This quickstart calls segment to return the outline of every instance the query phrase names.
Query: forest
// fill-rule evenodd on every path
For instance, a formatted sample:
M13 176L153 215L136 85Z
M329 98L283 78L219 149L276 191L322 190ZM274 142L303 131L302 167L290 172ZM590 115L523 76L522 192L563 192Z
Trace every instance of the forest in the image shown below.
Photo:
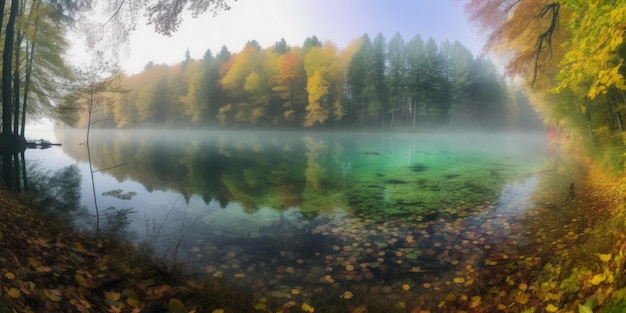
M98 122L97 127L147 127L154 126L220 128L396 128L409 127L428 129L439 128L540 129L541 124L521 87L506 81L489 59L475 56L460 43L446 41L438 45L431 37L425 40L418 34L406 42L398 32L388 42L380 32L372 40L367 33L356 39L344 50L329 41L323 43L315 36L307 38L302 46L291 46L282 38L271 47L263 48L254 40L249 41L241 51L232 54L224 45L216 55L208 49L201 60L193 60L187 52L183 61L174 65L148 63L142 72L131 76L121 74L110 79L104 89L96 94L101 98L92 112L92 119ZM88 111L75 110L76 106L83 107L76 94L70 94L57 109L63 122L72 126L87 126Z

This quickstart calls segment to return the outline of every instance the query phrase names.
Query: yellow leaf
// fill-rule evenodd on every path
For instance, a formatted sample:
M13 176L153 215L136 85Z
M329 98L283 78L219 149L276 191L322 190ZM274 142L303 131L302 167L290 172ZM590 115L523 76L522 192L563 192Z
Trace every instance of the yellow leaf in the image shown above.
M478 307L481 303L482 300L480 296L474 296L470 299L472 300L470 304L470 308L474 308Z
M346 299L351 299L353 296L352 292L348 291L344 292L342 296L341 297L341 298Z
M223 313L225 312L224 309L216 309L211 312L213 313Z
M134 308L138 308L139 304L139 301L137 299L133 298L127 298L126 301L126 303L130 306Z
M554 313L554 312L558 311L558 307L554 306L556 305L550 304L546 307L546 312Z
M507 309L507 306L501 303L498 303L497 305L497 309L503 311Z
M598 254L598 255L601 260L601 261L606 263L606 262L610 261L610 260L612 256L611 254Z
M119 301L121 294L119 292L115 292L113 291L111 292L105 292L105 296L107 300L114 301Z
M604 281L605 281L606 277L604 275L600 274L596 274L591 280L590 282L594 285L598 285Z
M58 302L62 299L60 295L61 295L61 292L58 290L52 290L44 289L44 293L46 297L50 300L54 302Z
M19 298L21 294L21 293L18 289L14 288L10 288L8 292L8 295L13 298Z
M313 313L315 308L310 305L306 303L302 303L301 308L304 312L306 312Z
M461 277L457 277L453 279L454 283L461 284L465 282L465 279Z
M6 278L10 280L12 280L16 277L15 276L13 273L9 272L8 271L5 275Z

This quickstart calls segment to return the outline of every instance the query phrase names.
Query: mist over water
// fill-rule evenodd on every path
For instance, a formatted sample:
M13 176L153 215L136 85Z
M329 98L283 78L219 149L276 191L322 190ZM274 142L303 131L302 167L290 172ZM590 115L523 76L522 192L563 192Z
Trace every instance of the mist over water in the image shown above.
M94 131L90 140L92 160L95 169L108 169L94 173L99 208L132 208L131 222L125 231L129 240L138 242L152 237L149 225L163 225L155 248L162 253L175 253L199 272L228 277L243 286L255 285L261 290L283 293L289 281L297 281L305 296L315 295L320 282L334 288L343 288L357 284L398 286L410 280L415 284L425 280L443 279L459 264L486 254L484 247L511 236L506 220L525 209L524 202L536 185L535 173L540 170L547 153L545 135L541 133L351 133L208 131L125 130L121 131ZM62 147L42 151L28 150L26 158L52 169L76 163L82 172L82 204L94 215L91 187L83 131L57 131L56 136ZM477 232L486 227L491 235L470 240L459 235L467 231ZM420 273L423 268L430 274L407 277L406 273ZM465 246L456 252L455 245Z

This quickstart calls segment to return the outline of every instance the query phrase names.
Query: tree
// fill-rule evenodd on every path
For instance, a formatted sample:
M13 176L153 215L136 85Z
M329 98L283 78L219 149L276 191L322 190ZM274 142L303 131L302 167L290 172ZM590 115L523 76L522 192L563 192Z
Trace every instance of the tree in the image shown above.
M285 109L283 113L285 120L292 121L296 119L298 113L303 111L304 105L307 97L306 92L306 77L304 69L304 64L301 56L291 51L289 51L279 57L278 62L278 68L276 80L276 85L273 89L277 94L279 98L283 100L282 107Z
M470 77L470 72L474 58L471 52L456 40L447 50L449 54L449 79L451 98L450 125L467 125L470 121L470 111L469 94L471 90L472 77Z
M624 170L624 148L619 119L620 111L626 108L623 104L626 81L624 77L624 19L626 15L626 1L593 0L589 1L572 0L550 1L527 0L517 1L473 0L466 7L472 18L484 29L489 31L489 46L508 57L507 72L525 79L536 109L541 112L545 122L559 126L568 125L571 131L578 134L581 142L590 142L587 147L596 146L588 151L597 155L616 169Z
M368 108L369 117L371 118L374 125L378 125L385 126L385 114L383 114L388 104L388 91L385 85L386 63L387 44L386 40L382 34L378 32L372 43L372 64L369 68L368 75L368 88L371 94L371 97Z
M16 20L18 38L23 39L16 42L16 59L17 57L14 79L21 79L14 89L17 110L19 95L21 95L21 128L20 135L24 136L27 113L31 118L36 119L40 117L52 114L56 100L61 98L60 92L62 84L71 80L71 71L62 56L69 44L63 37L64 26L60 20L54 18L52 6L44 4L41 0L34 0L29 2L25 1L25 13Z
M145 2L149 23L154 25L156 32L167 35L171 35L175 31L176 31L182 20L181 14L185 9L190 10L194 18L207 11L211 11L214 15L221 11L231 9L226 0L150 0Z
M387 113L390 114L389 126L393 128L396 117L396 113L401 110L406 106L406 88L405 83L406 67L405 44L404 40L400 34L396 33L390 41L388 46L387 59L387 73L385 77L385 83L387 87L389 104L387 108Z
M281 40L275 43L274 48L273 46L273 51L278 54L281 55L285 54L285 53L289 52L290 48L287 44L286 40L283 38L281 38Z
M4 31L4 45L2 63L2 136L0 145L5 153L8 150L18 150L24 147L25 139L19 136L18 131L19 116L18 116L20 84L19 75L20 50L23 37L19 33L19 28L16 29L16 22L21 12L24 12L25 2L20 5L20 0L12 0L8 8L8 18ZM89 7L91 1L62 1L50 0L49 7L53 9L50 14L56 18L68 21L73 20L74 14L81 9ZM5 1L0 2L2 6L2 12L4 17Z
M322 48L315 46L311 48L305 56L304 65L307 76L307 81L308 103L306 107L306 115L303 124L306 128L315 124L324 124L329 117L333 117L336 121L341 119L344 113L340 99L343 92L343 69L337 55L337 48L328 41Z
M359 48L352 57L348 69L348 85L347 98L350 104L349 105L352 119L356 124L361 126L365 124L365 104L367 100L365 92L367 81L367 76L368 68L372 63L372 51L371 42L368 35L364 34L360 39L359 44Z
M77 87L66 97L64 103L58 107L59 118L71 125L75 120L75 114L80 111L86 111L87 115L87 128L86 139L84 144L87 148L88 158L89 163L96 216L96 232L100 232L100 213L98 207L95 183L93 175L96 171L93 169L91 156L90 143L90 137L91 125L103 121L102 119L94 120L94 116L97 111L105 109L112 104L111 93L118 93L123 91L119 86L120 76L115 74L101 80L96 74L100 71L92 69L85 72L79 72L77 76L81 78L80 82L88 82L85 84Z

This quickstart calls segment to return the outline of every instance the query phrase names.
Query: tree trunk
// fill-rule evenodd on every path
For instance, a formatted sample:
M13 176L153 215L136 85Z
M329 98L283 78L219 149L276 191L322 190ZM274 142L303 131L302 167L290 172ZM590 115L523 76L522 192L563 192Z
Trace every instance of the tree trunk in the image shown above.
M17 38L15 42L16 49L15 50L15 56L14 60L15 64L13 76L13 91L14 99L13 97L14 111L14 125L13 133L18 136L19 132L20 112L20 57L21 48L22 36L20 31L18 30Z
M2 130L3 136L9 136L12 131L12 121L13 111L11 85L11 78L12 64L11 60L13 52L15 29L15 22L19 5L19 0L12 0L11 3L10 13L5 32L5 41L3 54L2 73L2 123L3 121Z
M23 98L22 113L21 136L25 137L25 133L26 115L27 110L28 96L30 84L30 80L32 71L33 61L35 50L35 42L31 42L29 47L30 52L27 51L26 71L25 75L24 90ZM35 22L35 34L37 31L37 22Z
M32 38L33 38L32 42L27 42L26 53L25 75L24 84L24 90L22 102L22 116L21 130L20 135L25 138L26 111L27 113L28 96L30 88L30 81L34 60L35 47L36 45L35 43L38 31L38 23L39 19L37 17L34 21ZM39 8L41 1L35 1L30 10L29 17L29 25L31 22L31 17L33 16L33 12Z

